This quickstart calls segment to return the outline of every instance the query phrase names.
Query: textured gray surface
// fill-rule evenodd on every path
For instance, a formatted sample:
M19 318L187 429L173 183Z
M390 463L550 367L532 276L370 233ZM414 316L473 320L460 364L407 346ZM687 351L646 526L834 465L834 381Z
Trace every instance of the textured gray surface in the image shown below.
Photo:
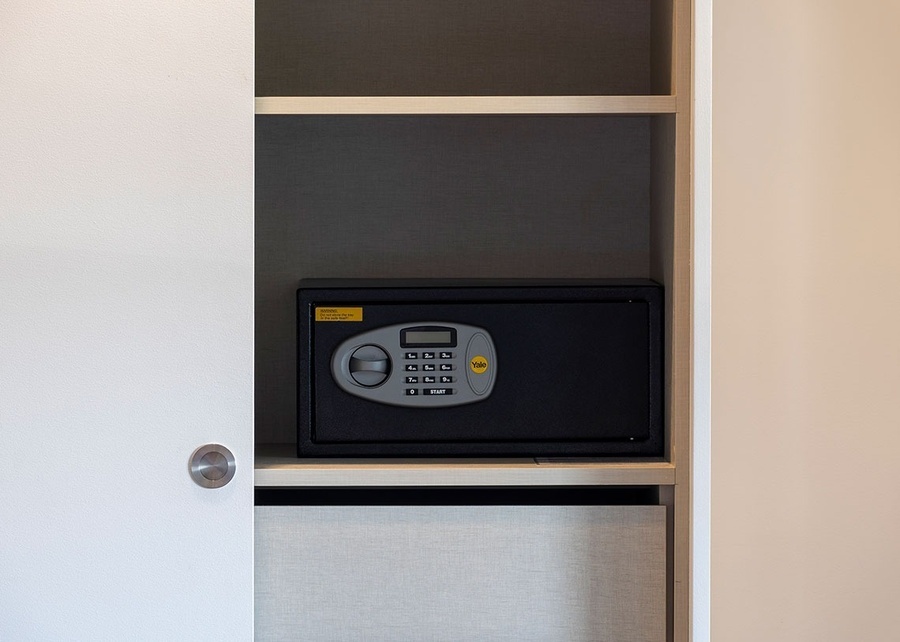
M665 507L656 506L515 506L283 507L256 507L256 640L352 641L557 641L662 642L665 638Z
M257 116L256 245L256 392L257 442L284 443L296 440L296 289L299 278L419 277L554 278L647 277L650 259L651 121L649 117L576 116L324 117Z
M448 3L417 0L380 0L374 3L351 0L259 0L257 4L256 91L258 96L411 95L504 95L585 94L638 95L651 93L651 36L653 3L649 0L606 0L602 2L578 0L454 0Z

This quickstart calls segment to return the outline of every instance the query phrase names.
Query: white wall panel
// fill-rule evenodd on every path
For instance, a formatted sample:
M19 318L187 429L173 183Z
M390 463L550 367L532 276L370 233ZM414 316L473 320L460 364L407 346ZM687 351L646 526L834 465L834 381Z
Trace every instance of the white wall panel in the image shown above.
M900 56L900 4L765 0L758 2L716 2L714 22L713 95L713 377L712 638L716 640L787 642L897 639L896 597L900 591L900 502L895 488L900 439L898 404L900 385L900 288L900 180L897 61Z
M0 639L180 639L203 636L218 626L232 639L249 639L252 633L253 71L253 7L251 2L98 2L12 2L0 9L0 337ZM237 477L223 490L201 490L187 476L188 458L195 447L210 441L224 443L237 455Z

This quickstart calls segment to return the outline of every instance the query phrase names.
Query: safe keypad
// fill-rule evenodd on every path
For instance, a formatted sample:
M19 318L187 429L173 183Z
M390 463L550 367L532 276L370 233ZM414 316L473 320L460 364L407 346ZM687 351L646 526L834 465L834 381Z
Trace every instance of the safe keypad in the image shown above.
M486 329L464 324L428 320L421 323L414 322L379 327L347 337L332 353L331 371L334 382L347 393L378 403L415 408L437 408L467 404L484 400L490 396L496 380L497 356L492 338ZM434 347L406 345L407 336L415 332L446 332L447 344Z
M447 351L442 351L438 354L430 351L421 352L422 372L433 372L437 369L443 372L448 372L456 369L456 364L452 361L455 357L455 353ZM455 388L449 387L439 388L406 388L405 396L443 396L456 394ZM415 352L406 352L404 356L407 361L419 360L419 354ZM443 374L440 378L440 384L454 383L454 377ZM436 376L423 376L423 384L433 384L437 382ZM408 363L404 365L406 371L418 371L418 365ZM406 384L418 384L418 377L406 377Z

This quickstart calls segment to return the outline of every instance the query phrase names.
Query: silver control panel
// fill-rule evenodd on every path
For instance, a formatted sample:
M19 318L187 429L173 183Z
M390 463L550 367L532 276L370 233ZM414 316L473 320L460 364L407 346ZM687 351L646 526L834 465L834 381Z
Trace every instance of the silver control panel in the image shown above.
M461 324L428 321L382 327L356 335L340 344L332 356L331 371L336 382L345 392L377 402L397 406L418 407L443 407L473 403L487 398L491 393L496 378L497 360L494 344L489 333L481 328Z

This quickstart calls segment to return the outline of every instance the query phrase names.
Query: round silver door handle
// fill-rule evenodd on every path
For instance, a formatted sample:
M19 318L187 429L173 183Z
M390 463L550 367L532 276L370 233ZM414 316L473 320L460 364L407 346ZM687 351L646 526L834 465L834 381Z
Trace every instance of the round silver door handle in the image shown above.
M235 458L229 449L219 444L207 444L196 449L190 457L190 474L193 480L199 485L206 488L218 488L227 484L234 476L236 467Z

